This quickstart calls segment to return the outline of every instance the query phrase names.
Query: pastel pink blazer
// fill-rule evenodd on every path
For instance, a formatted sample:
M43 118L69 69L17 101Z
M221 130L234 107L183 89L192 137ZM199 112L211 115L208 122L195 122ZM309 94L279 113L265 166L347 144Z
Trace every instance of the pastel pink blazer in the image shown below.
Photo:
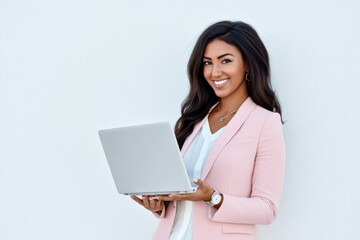
M221 206L218 210L207 205L203 201L194 202L194 240L206 240L217 239L228 240L232 239L243 240L256 240L256 224L270 224L276 216L277 211L282 192L285 166L285 147L280 116L279 114L267 110L255 104L249 97L242 105L236 114L224 129L210 152L204 167L201 179L223 194L224 198ZM171 202L159 218L162 218L153 239L158 240L168 240L170 235L176 212L176 204ZM204 123L205 119L194 127L192 134L187 138L182 148L182 156L186 153L189 146Z

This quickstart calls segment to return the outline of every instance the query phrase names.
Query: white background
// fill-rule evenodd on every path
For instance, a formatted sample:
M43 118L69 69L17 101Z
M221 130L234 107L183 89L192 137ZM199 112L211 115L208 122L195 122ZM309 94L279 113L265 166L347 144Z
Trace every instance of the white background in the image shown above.
M127 197L117 194L97 133L98 129L168 120L174 123L179 116L180 105L188 90L186 71L187 60L198 35L210 24L220 20L242 20L254 26L267 46L271 59L273 84L283 106L284 129L287 145L287 168L284 192L277 219L271 226L259 226L259 240L358 239L360 224L360 159L359 155L360 115L359 87L360 23L360 5L358 0L331 1L311 0L291 1L271 0L235 1L107 0L97 1L81 0L1 0L0 5L0 240L27 239L33 240L64 239L84 240L101 239L150 239L159 221Z

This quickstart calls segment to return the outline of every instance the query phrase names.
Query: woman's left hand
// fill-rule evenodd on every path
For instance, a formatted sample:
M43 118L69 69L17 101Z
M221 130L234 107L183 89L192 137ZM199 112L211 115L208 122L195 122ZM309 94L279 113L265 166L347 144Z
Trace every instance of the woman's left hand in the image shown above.
M194 183L198 185L198 189L194 193L184 194L173 194L164 196L164 195L152 197L155 199L166 201L184 200L195 201L210 201L212 195L214 191L210 186L201 180L199 179L194 179Z

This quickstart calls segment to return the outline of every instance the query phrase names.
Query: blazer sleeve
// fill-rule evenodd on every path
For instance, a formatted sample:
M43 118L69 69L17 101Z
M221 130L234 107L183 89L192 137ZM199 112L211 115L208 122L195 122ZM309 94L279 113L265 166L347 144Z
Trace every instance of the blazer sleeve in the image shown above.
M221 206L218 210L209 206L209 218L214 221L231 223L252 224L269 224L275 219L282 192L285 168L285 146L280 115L277 113L273 113L264 125L260 135L255 161L252 180L252 191L250 197L244 197L228 195L223 193L223 201Z

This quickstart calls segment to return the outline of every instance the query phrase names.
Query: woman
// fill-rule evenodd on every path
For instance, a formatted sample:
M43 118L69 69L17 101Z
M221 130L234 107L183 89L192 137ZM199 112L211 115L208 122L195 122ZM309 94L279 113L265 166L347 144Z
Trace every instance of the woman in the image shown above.
M220 239L229 239L252 240L256 238L255 224L269 224L274 220L282 192L285 163L285 150L283 137L280 105L271 87L268 55L265 47L255 30L246 23L223 21L214 24L207 28L198 39L188 64L188 74L190 82L190 91L182 106L181 116L175 125L175 131L189 177L193 178L198 188L195 193L179 195L131 197L136 201L162 219L153 239L193 239L197 240Z

